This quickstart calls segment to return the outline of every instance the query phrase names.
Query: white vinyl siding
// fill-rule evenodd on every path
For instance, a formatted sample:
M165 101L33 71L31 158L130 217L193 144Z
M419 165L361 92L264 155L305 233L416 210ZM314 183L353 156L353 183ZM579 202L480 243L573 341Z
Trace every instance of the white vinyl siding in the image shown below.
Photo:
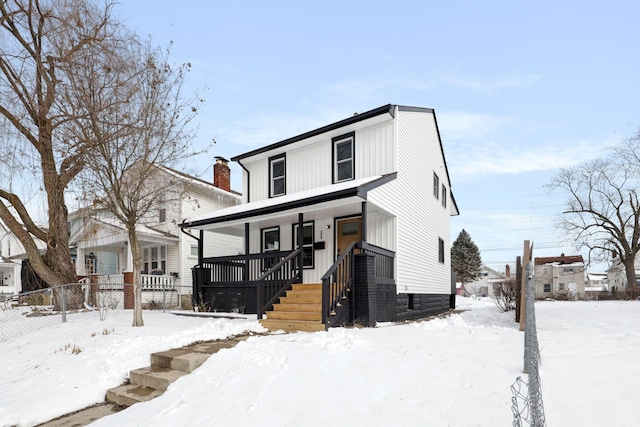
M441 184L449 185L446 174L433 114L425 112L397 111L397 179L370 192L367 198L389 212L397 216L397 243L396 256L397 290L401 293L449 294L451 289L450 278L450 257L445 255L450 249L449 210L443 209L440 200L434 198L433 187L434 171L440 171L439 178L438 192ZM438 236L444 240L445 256L445 263L438 262Z

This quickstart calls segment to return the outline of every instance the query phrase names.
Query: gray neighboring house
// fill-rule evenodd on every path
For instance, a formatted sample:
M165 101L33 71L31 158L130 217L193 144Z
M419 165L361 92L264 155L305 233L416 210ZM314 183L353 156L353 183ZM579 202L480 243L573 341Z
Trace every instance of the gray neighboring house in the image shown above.
M465 296L487 297L494 295L493 286L496 283L502 283L508 279L510 270L508 264L506 267L506 273L502 273L492 269L483 264L481 267L481 275L479 279L473 282L464 284Z
M536 298L540 299L543 298L552 297L557 294L569 293L574 298L585 298L585 267L582 255L566 255L563 253L558 257L542 257L534 259L534 272L536 288Z

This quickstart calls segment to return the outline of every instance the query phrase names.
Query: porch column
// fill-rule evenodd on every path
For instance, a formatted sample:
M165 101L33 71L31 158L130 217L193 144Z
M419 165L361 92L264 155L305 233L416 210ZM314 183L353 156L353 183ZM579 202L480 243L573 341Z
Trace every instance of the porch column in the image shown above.
M362 204L361 213L361 225L362 229L361 231L362 237L362 241L365 242L367 241L367 202L363 200Z
M203 230L199 230L198 249L198 266L202 266L203 260L203 244L204 232Z
M78 247L76 250L77 254L76 263L76 274L79 276L86 276L85 259L85 249L82 249Z
M124 272L132 272L133 270L133 257L131 249L131 247L129 239L128 238L126 242L125 242L127 254L126 265L126 269L125 267Z
M302 251L304 239L303 226L304 222L303 213L299 213L298 222L298 233L297 240L298 248L301 250L298 256L298 262L300 278L300 283L304 282L303 281L303 255Z
M250 253L250 224L245 222L244 227L244 253L245 257L247 257ZM249 280L249 262L248 258L245 258L246 261L245 261L243 269L243 281L245 282Z

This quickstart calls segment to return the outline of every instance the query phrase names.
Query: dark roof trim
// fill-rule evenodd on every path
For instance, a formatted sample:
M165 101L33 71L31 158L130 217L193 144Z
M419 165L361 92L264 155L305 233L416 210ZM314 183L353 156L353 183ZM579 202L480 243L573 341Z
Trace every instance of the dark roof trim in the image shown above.
M287 210L295 209L321 203L357 196L366 199L368 191L394 180L397 176L396 172L382 176L375 180L362 185L358 187L349 188L334 192L310 197L276 205L240 212L219 217L200 220L189 222L183 221L179 226L183 228L195 227L245 219L253 217L278 213Z
M296 136L284 140L258 149L235 156L231 158L231 161L237 161L275 149L312 137L362 121L387 113L393 117L394 107L391 103L372 110L352 116L348 118Z
M434 109L430 108L422 107L418 107L406 106L398 105L398 110L400 111L413 112L419 112L423 113L425 112L430 113L434 113Z

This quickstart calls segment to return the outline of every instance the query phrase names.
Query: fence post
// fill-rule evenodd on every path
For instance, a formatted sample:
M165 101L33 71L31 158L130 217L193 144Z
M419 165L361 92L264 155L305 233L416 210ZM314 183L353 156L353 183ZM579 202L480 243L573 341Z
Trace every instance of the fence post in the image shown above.
M62 322L65 323L66 321L66 304L65 291L65 287L63 286L61 286L61 296L62 302L61 300L62 312Z

